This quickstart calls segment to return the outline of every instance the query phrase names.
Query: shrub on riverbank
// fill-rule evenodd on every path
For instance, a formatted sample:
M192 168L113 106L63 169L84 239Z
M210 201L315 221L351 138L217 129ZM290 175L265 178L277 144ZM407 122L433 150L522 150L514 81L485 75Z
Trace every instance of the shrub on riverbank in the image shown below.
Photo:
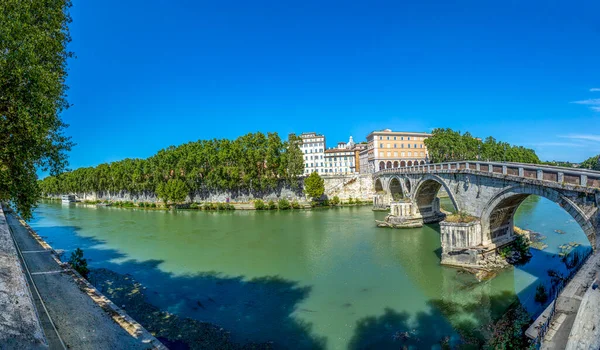
M79 248L78 248L73 252L72 252L68 262L74 270L78 272L81 276L87 279L89 271L89 270L87 266L87 261L88 260L83 257L83 250Z
M278 202L278 206L279 210L287 210L291 209L291 205L289 201L286 199L280 199Z
M298 201L297 200L293 200L291 203L291 207L294 209L300 209L301 207Z
M340 204L340 198L338 196L334 196L330 202L331 205L335 206Z
M257 210L265 210L266 208L264 201L260 200L262 199L258 199L254 201L254 208Z
M277 209L277 205L273 200L269 200L268 204L267 205L267 206L269 210L273 210Z

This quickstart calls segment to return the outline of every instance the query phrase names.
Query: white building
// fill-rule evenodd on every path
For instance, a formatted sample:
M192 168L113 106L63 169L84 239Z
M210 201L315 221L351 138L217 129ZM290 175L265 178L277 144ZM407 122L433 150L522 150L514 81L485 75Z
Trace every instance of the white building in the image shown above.
M302 142L300 148L303 154L305 169L304 174L308 175L315 171L321 175L325 173L325 160L324 158L326 146L325 136L312 132L307 132L300 135Z
M325 151L325 171L327 175L353 174L359 172L358 155L358 151L351 135L348 143L339 142L336 148L332 148Z

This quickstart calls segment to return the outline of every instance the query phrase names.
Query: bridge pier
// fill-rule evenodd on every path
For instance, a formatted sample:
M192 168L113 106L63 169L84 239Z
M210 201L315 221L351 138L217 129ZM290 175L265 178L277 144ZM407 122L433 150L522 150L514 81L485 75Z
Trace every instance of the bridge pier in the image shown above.
M378 222L380 227L409 228L421 227L425 224L433 223L442 221L446 215L441 212L439 198L436 198L431 205L420 207L410 200L390 203L390 214L386 217L384 222Z

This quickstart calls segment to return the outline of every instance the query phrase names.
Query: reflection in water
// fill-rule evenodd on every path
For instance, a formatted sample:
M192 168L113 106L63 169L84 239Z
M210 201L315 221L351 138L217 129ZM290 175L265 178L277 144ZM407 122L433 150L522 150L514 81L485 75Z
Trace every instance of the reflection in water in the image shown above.
M421 344L432 345L443 341L456 342L456 329L464 335L466 330L479 328L497 318L516 297L515 292L531 313L539 308L532 299L536 284L547 279L547 268L562 263L554 256L560 243L577 241L588 244L585 235L562 209L548 200L531 197L518 208L516 225L538 231L547 236L548 251L535 252L531 262L524 266L504 271L492 280L479 283L471 276L454 269L440 266L439 226L430 225L417 229L398 230L375 228L374 220L383 218L385 213L372 212L368 206L325 210L277 212L243 212L151 211L100 207L94 210L79 206L63 206L51 203L41 204L31 225L56 248L71 250L81 246L92 267L105 267L120 273L128 273L147 287L149 301L161 308L179 315L217 324L230 331L233 339L239 342L257 342L272 341L285 348L311 348L322 346L331 349L392 346ZM564 235L554 233L555 228L564 231Z

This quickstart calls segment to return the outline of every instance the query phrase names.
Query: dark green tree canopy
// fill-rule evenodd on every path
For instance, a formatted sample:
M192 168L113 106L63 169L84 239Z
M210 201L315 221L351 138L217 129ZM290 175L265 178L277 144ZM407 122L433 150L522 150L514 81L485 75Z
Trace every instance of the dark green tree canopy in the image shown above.
M101 164L96 167L81 168L55 176L50 176L39 182L43 194L53 194L127 191L131 193L154 192L163 200L180 203L189 193L205 190L264 190L274 188L281 181L294 185L298 183L298 178L303 172L303 158L297 142L282 141L276 132L265 135L259 132L246 134L234 140L223 139L201 140L167 148L147 159L127 159L107 164Z
M68 138L64 136L63 130L66 126L60 118L60 113L67 108L65 79L67 75L67 59L73 55L67 51L67 45L70 41L68 25L71 21L68 10L72 4L67 0L48 0L42 1L2 0L0 7L0 135L0 200L12 202L20 214L25 218L29 218L39 196L36 171L40 169L56 174L63 170L66 165L66 152L72 145Z
M444 129L439 128L432 131L432 136L428 138L424 141L427 147L429 155L432 161L436 163L454 161L472 160L517 162L534 164L541 163L534 150L519 146L514 146L507 143L496 141L492 136L488 137L483 141L472 136L469 132L461 133L448 128Z

